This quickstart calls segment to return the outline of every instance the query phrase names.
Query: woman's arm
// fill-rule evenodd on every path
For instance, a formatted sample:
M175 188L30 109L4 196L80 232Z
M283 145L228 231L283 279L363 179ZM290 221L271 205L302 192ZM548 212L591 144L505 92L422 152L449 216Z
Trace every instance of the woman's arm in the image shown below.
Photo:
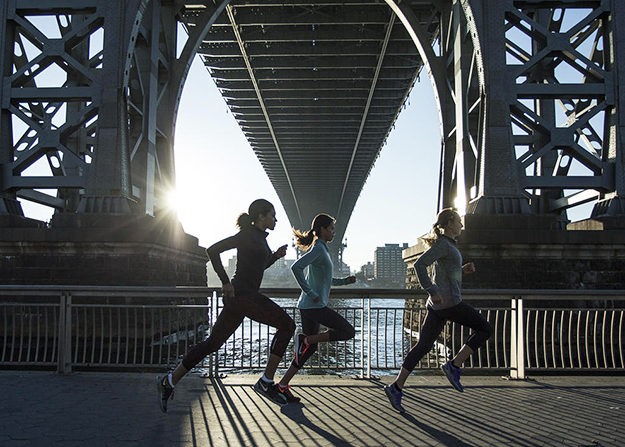
M279 259L285 256L286 255L287 245L283 245L275 252L273 252L265 268L266 269L270 267Z
M437 260L447 255L447 248L446 244L434 243L430 249L423 253L415 263L414 266L418 280L422 288L429 293L430 296L437 295L439 291L437 286L433 284L426 269Z
M230 280L224 268L220 257L220 253L237 247L240 233L238 234L218 242L209 247L206 251L214 270L221 281L223 285L229 284Z
M347 276L349 277L341 278L332 278L332 286L338 286L351 284L356 282L356 277L354 276Z
M312 289L305 276L304 271L306 267L314 262L323 254L322 249L319 245L316 245L291 266L291 270L302 291L314 299L319 298L319 294Z

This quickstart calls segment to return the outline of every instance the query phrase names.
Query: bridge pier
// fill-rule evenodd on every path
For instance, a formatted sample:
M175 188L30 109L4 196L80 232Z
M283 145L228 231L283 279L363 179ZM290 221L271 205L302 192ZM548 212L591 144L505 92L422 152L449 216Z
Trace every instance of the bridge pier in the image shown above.
M47 284L151 286L206 286L206 256L196 237L185 234L179 222L173 218L160 219L149 216L91 214L55 215L50 224L23 218L20 222L14 221L12 226L4 226L0 232L0 284Z

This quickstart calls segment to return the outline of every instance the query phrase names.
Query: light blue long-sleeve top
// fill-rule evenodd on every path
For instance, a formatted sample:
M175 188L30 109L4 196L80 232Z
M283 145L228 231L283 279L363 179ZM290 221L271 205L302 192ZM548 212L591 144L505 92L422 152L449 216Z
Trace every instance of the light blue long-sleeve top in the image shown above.
M333 278L333 265L326 242L318 238L310 250L292 265L291 270L302 291L296 306L300 309L322 308L328 305L329 296L330 290L332 285L345 285L350 283L348 277L340 279ZM304 269L308 266L308 274L304 275ZM321 298L317 302L314 301L317 297Z

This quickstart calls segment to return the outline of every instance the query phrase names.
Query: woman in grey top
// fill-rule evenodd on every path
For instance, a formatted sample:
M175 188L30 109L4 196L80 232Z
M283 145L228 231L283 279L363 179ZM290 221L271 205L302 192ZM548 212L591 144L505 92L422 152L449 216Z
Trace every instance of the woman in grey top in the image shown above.
M405 359L399 374L394 383L384 388L392 407L402 413L405 411L401 404L403 386L407 378L417 364L431 349L447 320L469 327L474 330L456 356L441 367L454 388L462 393L463 387L460 382L461 364L492 335L492 327L478 311L461 299L461 288L462 274L470 274L476 270L473 262L462 265L462 257L456 246L455 238L460 234L463 227L459 214L449 207L439 213L430 235L423 240L431 247L413 264L422 288L430 294L427 303L427 314L421 330L418 342L408 354ZM433 281L431 281L427 269L431 264Z

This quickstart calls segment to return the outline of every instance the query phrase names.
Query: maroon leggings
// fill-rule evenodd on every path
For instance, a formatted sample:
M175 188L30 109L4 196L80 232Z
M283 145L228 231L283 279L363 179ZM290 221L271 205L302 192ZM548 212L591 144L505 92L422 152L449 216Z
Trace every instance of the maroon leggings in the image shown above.
M187 370L191 369L211 353L216 352L235 331L243 321L246 316L255 321L277 328L270 349L270 353L282 357L295 330L296 326L292 318L279 306L266 296L259 293L236 296L232 298L224 298L224 307L217 319L208 338L204 341L194 346L182 360L182 364Z

